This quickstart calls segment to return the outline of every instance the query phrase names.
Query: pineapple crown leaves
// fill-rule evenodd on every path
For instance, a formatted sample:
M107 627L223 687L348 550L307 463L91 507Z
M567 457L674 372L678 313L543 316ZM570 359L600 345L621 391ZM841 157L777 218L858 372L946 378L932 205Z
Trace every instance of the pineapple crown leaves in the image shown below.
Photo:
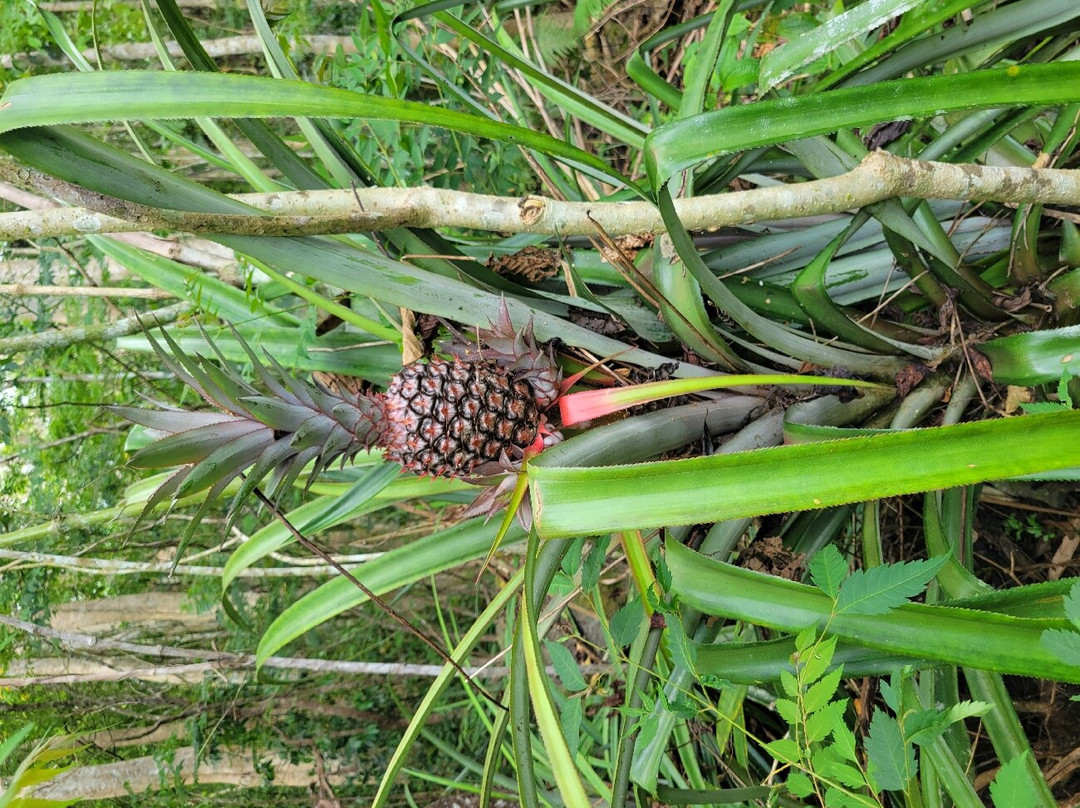
M514 328L505 299L500 302L499 316L489 329L479 329L477 333L482 348L478 350L451 328L455 338L453 342L445 343L440 347L465 362L490 361L529 384L532 389L538 405L542 410L552 405L561 393L561 372L555 360L551 343L539 347L534 337L532 319L520 329Z
M248 356L262 389L240 378L202 356L190 357L164 329L161 333L168 350L147 331L148 340L164 364L217 411L190 412L173 408L155 410L127 407L109 407L111 411L158 434L159 439L132 455L128 464L142 468L179 467L147 499L140 520L168 496L173 500L206 491L206 498L192 522L191 531L212 504L236 478L244 478L229 507L231 525L240 505L265 478L268 497L275 498L292 484L310 461L315 463L309 479L313 479L338 458L343 464L361 449L370 446L377 431L377 408L369 399L353 394L336 395L292 376L268 353L264 364L234 328L233 334ZM203 336L219 360L227 360L204 331Z

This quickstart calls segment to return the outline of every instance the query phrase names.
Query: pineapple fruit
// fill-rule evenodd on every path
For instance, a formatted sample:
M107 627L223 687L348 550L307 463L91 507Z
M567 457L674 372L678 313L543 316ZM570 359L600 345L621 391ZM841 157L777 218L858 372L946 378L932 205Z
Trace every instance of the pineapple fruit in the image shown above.
M168 495L175 498L207 490L207 504L217 497L233 479L243 475L244 481L231 506L232 510L265 478L268 496L278 495L314 460L313 478L335 461L345 462L362 449L381 447L386 458L419 475L478 480L518 469L526 456L559 439L546 422L545 411L559 398L560 374L551 350L537 347L529 327L515 332L504 304L493 329L479 331L479 346L458 339L447 348L452 358L434 357L409 364L393 377L385 393L363 393L354 387L307 382L286 371L271 356L265 365L242 340L261 385L252 385L202 357L190 357L163 331L169 352L151 336L150 340L167 366L218 412L112 407L112 411L161 434L158 440L134 454L129 462L138 468L179 467L148 500L144 513Z

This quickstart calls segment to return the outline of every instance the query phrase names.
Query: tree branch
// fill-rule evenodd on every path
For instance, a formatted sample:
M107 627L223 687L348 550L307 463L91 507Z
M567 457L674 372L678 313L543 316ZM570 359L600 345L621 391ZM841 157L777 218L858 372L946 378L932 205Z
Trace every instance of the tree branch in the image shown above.
M436 188L377 188L234 195L236 199L266 213L249 215L197 213L152 208L104 196L0 159L0 179L25 182L79 207L0 214L0 240L95 233L127 232L161 228L196 233L284 236L376 231L400 227L436 228L451 227L495 232L558 235L596 235L596 221L610 235L665 231L657 209L649 202L564 202L538 196L500 197ZM899 196L933 199L990 200L1007 203L1080 204L1080 170L1008 168L908 160L880 151L868 155L859 166L846 174L820 180L676 200L680 218L688 229L700 232L728 226L843 212Z
M169 575L218 576L222 574L222 567L185 564L175 564L171 561L143 562L116 559L50 554L33 551L12 550L0 548L0 560L10 560L26 566L37 565L60 568L101 575L149 574L158 573ZM333 574L336 570L328 565L321 563L317 565L299 565L280 567L248 567L238 572L238 577L255 578L300 577L315 577ZM382 553L354 554L338 560L342 563L357 564L378 557ZM18 455L0 456L0 464L15 459Z
M98 669L73 673L51 671L44 675L9 676L0 678L0 687L20 687L100 681L117 681L134 678L154 678L182 676L217 671L255 668L256 655L159 645L149 645L110 640L92 635L61 631L6 615L0 615L0 624L37 637L55 640L67 649L94 653L107 652L120 652L167 659L201 659L205 662L160 666L127 667L103 666ZM336 673L350 675L415 676L436 677L443 671L443 664L382 663L283 657L273 656L263 661L263 667L323 673ZM479 678L500 678L509 675L509 669L503 666L479 666L463 668L469 676ZM608 671L609 665L582 665L585 674Z
M156 288L138 287L64 286L17 283L13 284L0 284L0 295L19 297L43 296L56 297L98 297L119 298L164 299L173 297L169 293Z
M100 57L103 62L151 60L157 58L157 46L152 42L122 42L103 46L99 49L87 48L82 51L83 57L94 63ZM356 53L356 44L351 36L313 34L294 38L290 43L292 53L332 54L339 48L346 53ZM215 59L248 54L262 54L262 41L255 35L240 35L206 40L201 43L210 57ZM9 69L23 63L44 66L69 66L69 60L52 54L47 51L33 51L20 53L0 55L0 68ZM164 43L170 56L175 59L186 58L181 46L174 40ZM215 3L209 2L205 5L212 8Z
M37 333L0 339L0 356L8 356L28 350L42 350L47 348L93 341L107 340L136 333L172 322L190 309L191 305L187 301L107 323L50 330Z

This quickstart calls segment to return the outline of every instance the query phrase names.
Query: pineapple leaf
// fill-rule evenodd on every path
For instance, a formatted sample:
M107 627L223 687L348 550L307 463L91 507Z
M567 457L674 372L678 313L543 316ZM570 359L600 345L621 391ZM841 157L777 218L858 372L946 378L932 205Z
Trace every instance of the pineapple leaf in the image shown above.
M195 463L204 459L218 447L247 434L267 430L262 424L245 419L231 417L226 421L221 421L170 435L145 447L134 454L129 460L130 465L141 468L158 468Z
M191 412L177 409L157 410L119 406L108 406L108 410L131 422L162 432L176 433L231 420L233 416L213 411L205 411Z
M265 428L258 428L219 446L196 465L177 491L177 496L184 496L222 483L226 484L257 460L272 439Z

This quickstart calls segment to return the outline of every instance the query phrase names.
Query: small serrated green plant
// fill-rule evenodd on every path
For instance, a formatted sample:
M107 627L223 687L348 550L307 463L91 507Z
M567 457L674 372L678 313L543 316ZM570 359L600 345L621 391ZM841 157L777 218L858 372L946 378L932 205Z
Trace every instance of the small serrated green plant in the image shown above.
M873 806L882 804L875 795L879 790L907 790L918 769L913 745L923 738L937 738L949 724L971 713L961 710L957 714L928 711L905 730L898 721L884 711L876 710L864 746L867 766L857 753L856 737L848 724L849 699L835 697L843 674L843 665L832 665L837 643L826 627L820 634L813 627L803 631L795 638L794 672L782 672L780 680L784 695L776 700L776 710L791 728L788 736L765 746L778 762L791 768L785 786L798 798L814 797L830 806ZM808 566L811 582L834 601L832 617L842 614L882 614L898 608L920 594L945 562L945 557L879 566L849 574L847 562L831 544L813 556Z
M1065 411L1074 409L1074 403L1069 391L1069 384L1075 377L1065 371L1058 382L1057 391L1058 401L1047 401L1024 404L1022 408L1025 414L1034 414Z
M1080 666L1080 582L1073 584L1068 595L1063 598L1065 616L1072 625L1072 629L1048 629L1042 633L1040 640L1041 644L1063 660L1071 664Z
M882 682L880 692L887 709L875 708L864 745L870 776L875 788L879 790L902 793L907 805L923 805L922 785L918 777L922 755L932 755L944 786L957 804L977 804L974 790L954 759L949 761L960 776L951 779L942 771L948 767L942 760L950 757L943 735L951 725L966 718L984 715L992 709L992 705L975 701L960 701L947 708L925 707L914 683L912 670L905 669L894 674L892 682Z
M1024 522L1014 515L1010 515L1005 518L1003 525L1006 532L1014 541L1023 541L1028 540L1042 542L1050 541L1056 537L1055 533L1046 529L1033 514L1029 514Z
M776 700L776 710L790 726L789 736L767 744L766 749L779 763L790 768L785 785L792 794L800 798L815 796L824 805L867 807L881 805L874 795L869 776L857 754L855 736L846 722L850 699L834 697L844 671L842 665L832 666L837 638L824 638L810 628L796 636L796 651L792 658L794 673L782 672L781 685L785 695Z

